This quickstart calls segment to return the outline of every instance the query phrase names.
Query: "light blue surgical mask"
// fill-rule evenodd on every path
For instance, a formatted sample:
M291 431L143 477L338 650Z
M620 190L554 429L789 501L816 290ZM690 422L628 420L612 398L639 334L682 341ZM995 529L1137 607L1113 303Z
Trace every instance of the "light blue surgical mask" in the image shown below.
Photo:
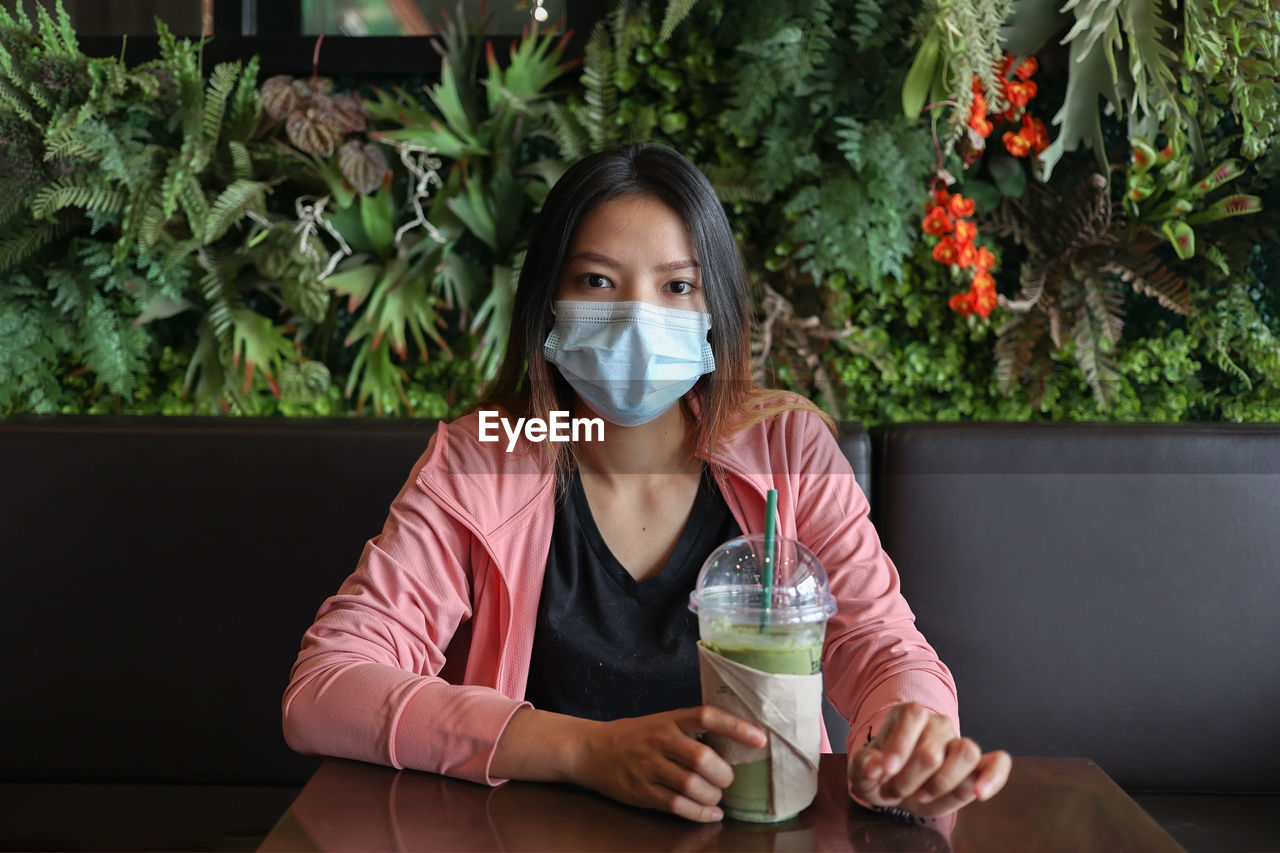
M711 314L656 306L641 302L609 302L555 301L553 307L555 323L544 344L544 356L557 367L576 393L597 413L611 423L626 427L637 426L657 418L693 387L699 377L716 369L708 334L711 324Z

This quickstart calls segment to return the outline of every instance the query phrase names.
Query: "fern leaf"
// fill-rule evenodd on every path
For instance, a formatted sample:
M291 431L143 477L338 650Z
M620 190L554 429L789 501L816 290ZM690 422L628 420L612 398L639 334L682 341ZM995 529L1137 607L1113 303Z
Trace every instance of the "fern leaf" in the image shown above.
M230 100L229 111L225 125L224 138L240 143L246 142L255 132L261 119L262 111L261 99L257 87L259 60L255 54L246 64L237 84L235 91Z
M136 245L146 250L154 242L154 238L143 247L141 238L147 210L152 206L154 187L150 181L144 181L136 192L130 195L126 201L121 219L121 232L113 250L112 263L116 265L124 265L129 253Z
M1136 293L1154 298L1166 309L1187 317L1192 311L1192 299L1185 280L1167 268L1157 256L1150 256L1130 266L1113 263L1104 264L1101 270L1117 276L1121 280L1129 284Z
M0 80L0 106L5 107L16 113L29 124L43 130L43 125L41 121L37 120L33 114L33 107L29 102L25 94L16 89L4 80Z
M29 259L42 249L68 232L71 226L67 218L60 218L52 222L40 222L32 224L15 235L0 242L0 272L6 271Z
M193 237L174 244L167 252L162 265L162 271L168 272L191 255L204 244L201 239Z
M585 91L584 96L587 112L584 123L593 149L598 150L606 147L609 136L609 127L616 113L617 97L613 54L609 47L610 33L604 21L597 23L585 49L585 58L582 80Z
M1019 384L1026 386L1033 405L1038 405L1044 391L1044 380L1053 366L1048 354L1048 314L1038 308L1026 313L1015 313L999 329L995 352L996 364L995 373L998 389L1005 394L1011 394Z
M204 102L203 119L202 125L204 137L209 148L214 148L222 131L222 124L227 102L235 87L240 71L240 62L222 62L216 66L210 78Z
M229 349L232 341L233 325L233 312L239 303L233 287L224 281L218 264L211 259L208 252L204 249L202 264L205 268L205 273L200 282L201 291L209 307L206 317L215 336L223 347Z
M187 220L189 229L193 235L203 235L204 227L209 217L209 203L199 182L195 177L189 177L182 184L179 194L179 201Z
M68 208L77 208L111 214L118 214L123 209L125 202L125 194L117 191L87 186L72 179L64 179L41 189L34 196L31 203L31 212L34 219L44 219L61 210Z
M4 229L19 212L24 209L27 200L24 193L15 182L2 182L0 186L0 229Z
M138 243L141 249L147 250L154 246L159 240L168 219L164 214L162 208L154 199L150 199L144 206L139 222L138 231Z
M212 243L222 237L233 224L251 210L260 210L268 186L260 182L245 180L237 180L223 191L214 202L204 223L203 235L206 244Z
M561 155L566 158L576 160L586 155L590 150L589 133L561 103L549 102L546 106L554 138Z
M91 154L92 150L83 133L80 124L81 111L84 105L67 112L49 127L45 137L45 149L44 160L48 162L75 157L84 157Z
M158 98L160 94L160 84L158 79L151 74L136 69L125 74L127 82L139 89L149 98Z
M698 0L668 0L657 42L661 43L668 40L682 21L688 16Z
M242 142L235 140L230 140L227 144L232 163L232 173L234 178L238 180L251 180L253 173L252 159L247 148Z
M148 347L149 337L145 330L132 326L131 322L99 292L93 292L79 317L79 330L83 345L85 364L112 393L131 399L137 389L139 376L145 374L149 367Z

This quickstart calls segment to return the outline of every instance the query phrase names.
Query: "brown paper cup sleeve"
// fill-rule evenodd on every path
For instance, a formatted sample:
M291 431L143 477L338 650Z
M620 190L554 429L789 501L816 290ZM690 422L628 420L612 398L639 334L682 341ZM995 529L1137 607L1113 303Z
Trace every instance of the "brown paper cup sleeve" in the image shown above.
M820 674L796 675L766 673L735 662L708 650L699 642L703 703L722 708L758 726L768 734L768 744L762 749L752 749L717 735L708 735L706 741L733 766L765 758L771 758L772 813L789 816L808 806L816 792L820 736L822 678Z

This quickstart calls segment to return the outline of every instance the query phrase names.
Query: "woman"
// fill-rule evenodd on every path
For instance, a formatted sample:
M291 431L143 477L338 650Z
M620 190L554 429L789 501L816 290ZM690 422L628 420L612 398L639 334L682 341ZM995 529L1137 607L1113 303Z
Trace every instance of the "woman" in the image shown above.
M392 506L382 535L368 543L357 570L323 606L304 641L282 704L286 737L293 749L431 771L492 784L508 779L568 781L628 803L666 810L696 821L720 820L720 792L733 779L731 767L697 738L707 731L760 747L765 734L743 720L700 703L695 622L685 605L703 558L719 541L763 528L766 491L777 488L779 533L807 543L826 567L840 610L829 624L823 663L831 702L850 722L850 794L864 804L934 817L995 794L1008 776L1009 757L959 737L954 682L918 631L867 515L867 504L832 436L831 421L799 396L764 391L750 381L747 280L725 214L705 176L671 149L645 144L597 154L572 167L551 191L535 224L516 296L508 353L495 388L478 410L440 429ZM482 417L551 419L553 410L605 421L603 435L571 444L496 441L482 429Z

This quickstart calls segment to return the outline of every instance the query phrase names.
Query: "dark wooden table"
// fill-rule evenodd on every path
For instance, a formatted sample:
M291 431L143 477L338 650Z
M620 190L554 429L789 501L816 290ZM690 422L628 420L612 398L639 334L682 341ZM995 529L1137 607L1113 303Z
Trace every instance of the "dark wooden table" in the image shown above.
M402 771L343 760L326 760L261 845L259 851L671 851L948 851L952 853L1083 851L1158 853L1183 849L1094 763L1083 758L1015 758L1008 786L990 802L973 804L950 819L919 826L867 812L847 799L844 755L823 755L820 765L819 792L812 806L792 821L775 826L727 822L705 825L619 804L593 793L565 786L513 782L495 789L417 771Z

